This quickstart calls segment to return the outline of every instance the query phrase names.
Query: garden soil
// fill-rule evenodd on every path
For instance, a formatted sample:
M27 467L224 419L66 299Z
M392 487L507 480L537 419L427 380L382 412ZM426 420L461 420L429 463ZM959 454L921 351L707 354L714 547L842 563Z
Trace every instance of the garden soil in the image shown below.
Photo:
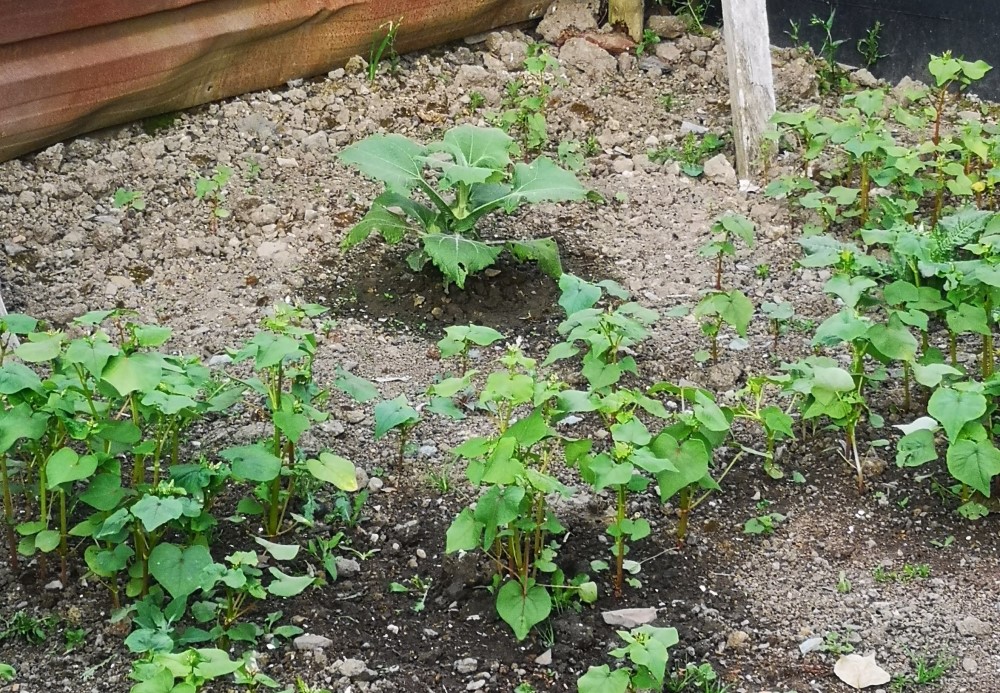
M259 645L259 664L273 679L334 691L511 691L524 682L538 691L572 691L587 666L607 663L617 635L601 614L627 607L653 607L657 625L678 627L681 643L671 651L671 668L709 661L732 692L850 691L832 672L838 649L872 655L892 676L911 675L920 658L949 664L937 691L1000 692L1000 566L997 514L970 524L934 491L944 471L897 470L890 449L871 447L869 488L859 495L836 438L824 434L787 445L780 459L787 477L772 481L749 455L739 461L716 494L694 513L688 542L676 545L674 511L644 497L631 508L653 521L653 535L632 547L641 585L614 599L606 572L596 576L601 596L595 605L558 614L519 643L495 613L484 567L475 556L445 556L444 533L458 510L476 497L449 450L488 427L482 416L451 424L427 417L400 465L394 440L373 441L371 407L334 395L331 418L304 446L330 448L358 463L369 494L357 527L321 526L308 531L346 532L340 580L269 608L317 638L295 644L274 638ZM316 374L325 385L338 365L376 382L384 398L405 394L413 401L453 365L440 361L434 344L449 324L492 325L536 357L558 339L558 288L534 266L506 262L448 292L434 273L411 274L400 251L373 240L343 255L338 245L379 188L336 161L339 149L369 134L394 131L426 142L454 123L484 123L514 79L535 90L540 80L521 68L535 29L525 27L402 58L396 70L382 69L372 84L356 60L346 71L69 141L0 166L0 276L7 307L61 327L88 310L121 306L174 329L170 348L212 360L242 343L278 301L312 301L329 306L337 325L320 340ZM555 237L566 270L592 280L615 279L663 316L636 355L645 379L698 382L726 401L752 375L775 371L778 361L809 353L808 333L792 329L773 345L766 321L757 318L746 341L724 333L719 365L702 365L692 357L707 345L692 319L665 317L675 306L690 305L714 283L713 262L697 254L715 217L728 210L745 214L757 224L757 242L725 266L725 280L756 302L790 300L804 322L818 323L835 309L821 291L825 273L795 268L802 221L755 186L737 182L728 146L693 179L675 161L653 162L650 151L680 145L686 131L729 133L725 52L718 35L681 34L673 20L659 20L665 39L642 54L606 52L619 44L600 33L581 38L592 19L541 28L560 62L547 112L551 156L560 142L577 141L585 158L580 178L603 202L539 206L490 221L491 237ZM111 693L128 690L130 660L104 590L83 573L80 563L67 586L39 582L32 566L19 575L0 565L0 616L50 617L46 638L32 645L4 628L0 658L19 672L6 691ZM560 555L570 573L610 557L603 526L612 499L580 490L562 511L570 531ZM773 53L780 108L803 108L818 100L814 70L800 53ZM203 451L256 440L263 424L232 418L193 431L190 444ZM210 205L194 195L194 180L220 165L235 169L221 205L232 215L213 222ZM246 543L253 526L225 524L215 559ZM771 536L746 535L747 519L772 511L785 516ZM874 570L901 571L906 566L930 566L928 578L876 582ZM143 192L144 211L114 209L111 198L118 187ZM908 422L897 391L879 398L889 424ZM416 577L429 587L421 610L418 596L389 590ZM489 369L501 353L490 347L472 355L475 368ZM67 651L64 631L83 628L83 642ZM736 431L742 445L760 446L752 430ZM716 462L721 471L734 453L724 451ZM781 157L767 175L782 173Z

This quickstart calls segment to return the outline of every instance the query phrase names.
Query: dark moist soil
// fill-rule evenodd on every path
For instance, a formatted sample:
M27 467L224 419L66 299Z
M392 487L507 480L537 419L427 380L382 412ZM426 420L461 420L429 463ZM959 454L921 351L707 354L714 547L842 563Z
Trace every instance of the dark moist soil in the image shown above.
M334 394L331 422L306 436L303 452L332 449L356 462L370 493L357 527L333 519L291 535L303 541L344 531L342 558L358 560L357 572L342 566L340 579L290 600L270 600L254 618L280 608L284 622L331 640L322 650L301 650L277 638L258 644L260 668L281 683L338 691L512 691L523 682L540 691L571 691L588 666L605 663L618 638L601 614L626 607L656 607L658 624L679 629L670 667L709 661L732 692L849 691L833 674L834 653L798 648L812 637L837 637L861 654L871 654L893 675L913 675L917 658L945 657L951 664L937 691L1000 693L1000 575L996 514L972 524L957 517L941 465L909 470L894 466L892 447L868 447L880 438L898 439L896 430L861 432L869 485L859 494L837 436L822 430L786 445L779 460L786 478L771 480L747 454L692 517L688 541L677 544L675 508L661 508L652 492L634 496L629 510L652 521L653 534L633 546L629 558L642 562L640 584L615 600L607 573L593 573L590 562L612 559L604 529L612 498L581 490L557 509L566 528L558 561L569 575L587 571L599 585L596 605L562 611L519 644L498 618L487 587L490 568L477 556L443 555L445 532L457 512L476 498L449 449L489 427L480 415L452 425L431 417L418 427L401 466L395 439L373 441L371 409ZM400 70L369 85L361 73L332 75L182 113L152 132L137 124L76 140L0 166L0 208L6 305L61 326L88 310L120 305L175 329L170 348L210 358L242 343L277 300L308 300L330 305L338 326L320 339L315 375L328 385L338 365L375 381L386 399L405 393L413 401L455 364L440 362L434 343L451 323L494 326L536 358L558 339L558 288L534 266L502 261L490 272L446 292L434 272L410 273L400 251L370 242L342 256L338 243L378 189L335 161L334 151L372 132L397 131L426 141L454 122L483 122L484 114L469 107L473 91L498 109L506 81L525 78L516 55L538 37L515 31L495 34L483 42L404 57ZM729 210L749 215L757 225L757 244L726 265L726 283L744 290L754 302L789 300L802 318L818 324L835 309L822 294L823 272L795 268L800 220L755 191L742 192L725 165L692 180L673 162L653 164L647 153L661 145L679 146L686 127L728 133L725 54L717 35L665 39L647 59L615 58L576 44L553 50L565 71L547 113L551 142L595 140L580 177L607 201L602 205L549 205L491 222L494 237L555 237L566 269L589 279L615 279L660 313L695 300L714 280L712 263L697 255L714 217ZM0 566L0 659L19 671L8 691L126 692L131 657L123 646L123 626L109 622L110 599L77 562L65 588L39 577L37 561L17 573ZM695 364L691 355L707 346L694 320L662 318L637 353L644 384L663 378L704 385L726 403L749 378L809 352L809 330L789 330L774 348L766 321L755 320L745 345L723 334L720 364ZM797 52L775 51L774 61L781 107L798 110L817 101L815 71ZM192 452L257 441L267 430L246 411L190 431ZM208 174L218 162L236 169L225 199L234 216L212 226L203 203L192 198L192 174ZM223 522L212 548L215 561L252 544L255 526ZM110 197L118 186L144 191L148 206L142 214L111 209ZM890 424L910 422L894 385L873 399ZM746 520L772 511L785 516L770 537L744 534ZM875 582L873 569L931 568L925 580ZM49 620L38 642L28 642L13 630L16 615ZM389 589L418 576L429 587L423 609L415 612L416 597ZM473 353L473 367L488 373L502 352L498 346ZM742 423L734 428L740 445L761 446L760 433ZM323 571L301 554L290 572ZM83 629L83 642L67 653L66 632ZM735 453L729 449L714 461L717 476ZM585 421L566 435L589 435L594 423ZM244 490L235 489L222 505L232 510Z

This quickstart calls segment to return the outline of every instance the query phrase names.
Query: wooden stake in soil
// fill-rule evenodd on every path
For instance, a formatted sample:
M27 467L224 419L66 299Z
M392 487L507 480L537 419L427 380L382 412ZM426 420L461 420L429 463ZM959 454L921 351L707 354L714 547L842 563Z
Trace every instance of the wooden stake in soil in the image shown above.
M723 30L728 60L730 93L737 172L740 179L749 179L751 174L759 169L762 137L775 110L775 101L765 0L722 0Z
M638 41L642 39L644 23L644 0L608 0L609 24L624 24L629 35L633 40Z

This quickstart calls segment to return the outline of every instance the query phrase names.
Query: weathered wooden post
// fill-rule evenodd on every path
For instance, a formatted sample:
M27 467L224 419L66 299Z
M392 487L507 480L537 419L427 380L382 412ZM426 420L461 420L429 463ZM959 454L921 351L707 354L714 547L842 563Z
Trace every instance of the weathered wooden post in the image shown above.
M612 25L620 23L625 25L629 35L632 39L638 41L642 39L644 23L644 0L609 0L608 10L609 14L609 21Z
M730 93L737 171L739 179L749 179L759 166L762 136L775 109L775 104L766 5L765 0L722 0L723 18L723 32L728 59Z

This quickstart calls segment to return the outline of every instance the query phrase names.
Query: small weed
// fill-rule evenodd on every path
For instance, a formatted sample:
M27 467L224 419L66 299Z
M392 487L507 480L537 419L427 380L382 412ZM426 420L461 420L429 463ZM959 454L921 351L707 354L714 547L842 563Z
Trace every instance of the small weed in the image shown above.
M656 44L660 43L661 39L654 31L645 28L641 39L635 49L636 55L641 57L648 52Z
M851 592L852 588L851 582L847 579L845 571L840 571L836 588L839 594L846 594Z
M676 104L674 95L670 92L659 95L657 98L658 103L664 108L667 113L672 112Z
M837 656L852 653L854 648L838 631L829 631L824 635L823 644L819 646L819 650Z
M478 110L484 106L486 101L484 94L478 91L472 91L468 93L469 100L468 107L469 111L473 112Z
M390 72L394 72L398 66L399 56L395 48L395 41L402 19L396 22L390 21L379 27L379 32L386 31L383 35L376 34L370 49L367 73L369 84L374 84L381 64L385 61L389 66Z
M915 565L906 563L899 571L892 571L882 566L877 566L872 572L873 579L878 583L886 583L890 582L905 583L911 582L918 579L927 579L930 575L930 566L927 564L917 564Z
M418 574L402 583L398 582L392 582L389 587L391 592L396 593L407 594L413 596L415 601L411 608L416 613L423 611L426 605L426 599L432 584L432 579L428 577L425 581Z
M64 653L68 653L77 649L86 642L86 632L84 628L66 628L64 632L64 640L65 648Z
M823 40L819 52L821 63L817 68L817 72L820 82L820 93L843 93L850 90L850 83L846 71L842 68L837 60L838 47L844 43L846 39L834 39L832 34L836 11L832 9L828 17L824 20L814 14L810 20L810 25L820 28L824 34Z
M143 196L143 191L131 190L119 187L114 193L112 205L116 209L120 209L142 211L147 207Z
M856 47L858 52L862 57L865 67L870 68L874 65L882 58L887 57L887 54L883 54L879 52L879 46L883 25L880 21L876 21L867 31L864 37L858 40Z
M955 539L954 535L948 535L942 540L931 540L930 543L934 546L942 549L950 547L954 543Z
M761 279L768 279L771 275L771 268L769 264L759 264L755 266L754 272L755 276Z
M700 138L693 133L688 133L681 142L680 148L672 146L666 146L653 150L648 153L650 159L655 163L663 163L667 161L677 161L680 165L682 172L691 177L699 177L704 171L703 162L724 147L725 143L723 138L713 133L706 133Z
M211 176L198 176L195 181L195 198L206 201L210 208L210 228L214 231L217 227L219 219L224 219L230 216L229 210L222 206L226 186L233 174L233 169L228 166L222 165L216 167Z
M772 535L777 525L786 519L785 515L778 513L770 513L751 518L745 522L743 530L744 534L769 536Z
M701 35L705 35L705 28L704 23L712 4L712 0L674 0L672 3L672 9L675 14L685 19L687 23L688 31Z
M16 670L11 666L7 664L0 662L0 681L8 682L13 680L16 676Z
M675 671L667 681L664 690L670 693L725 693L729 692L729 686L721 682L717 673L709 662L698 665L688 665Z
M0 633L0 642L12 638L17 638L33 645L41 644L46 640L56 623L55 617L49 616L37 618L20 609L5 621L3 629Z
M932 659L921 657L911 658L914 672L910 675L899 675L894 678L889 689L892 693L904 693L913 689L918 686L926 686L938 684L947 672L954 666L955 660L950 657L938 655Z

